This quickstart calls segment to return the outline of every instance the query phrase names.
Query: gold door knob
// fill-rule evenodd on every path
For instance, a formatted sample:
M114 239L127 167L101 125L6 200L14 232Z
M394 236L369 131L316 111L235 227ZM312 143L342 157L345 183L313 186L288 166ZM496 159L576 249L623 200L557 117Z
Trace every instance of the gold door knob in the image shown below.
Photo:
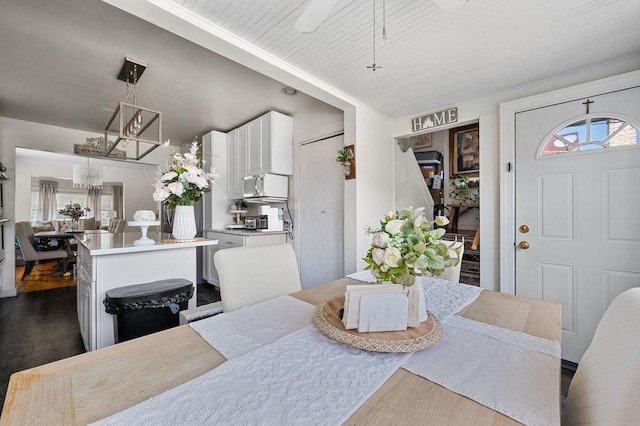
M519 228L519 232L522 233L528 233L530 229L528 226L529 225L524 224L526 225L521 225Z
M529 249L530 247L530 243L526 241L522 241L519 243L519 247L522 249Z

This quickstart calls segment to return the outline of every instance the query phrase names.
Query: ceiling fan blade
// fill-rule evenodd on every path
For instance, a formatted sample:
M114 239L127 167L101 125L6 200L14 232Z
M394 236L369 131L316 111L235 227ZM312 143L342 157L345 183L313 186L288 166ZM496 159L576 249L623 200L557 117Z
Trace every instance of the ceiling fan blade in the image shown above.
M315 32L334 7L338 0L311 0L294 25L295 30L301 33L310 33Z
M451 12L456 10L460 8L465 5L468 1L469 0L433 0L443 11L447 12Z

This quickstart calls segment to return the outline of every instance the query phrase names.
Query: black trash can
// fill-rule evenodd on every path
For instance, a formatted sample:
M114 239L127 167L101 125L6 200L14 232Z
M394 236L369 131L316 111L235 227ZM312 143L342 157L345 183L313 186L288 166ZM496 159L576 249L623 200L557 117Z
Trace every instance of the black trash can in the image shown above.
M103 302L107 313L114 314L114 330L116 343L122 342L177 326L179 322L179 311L188 309L188 300L193 296L194 288L191 281L184 279L168 279L127 286L108 290Z

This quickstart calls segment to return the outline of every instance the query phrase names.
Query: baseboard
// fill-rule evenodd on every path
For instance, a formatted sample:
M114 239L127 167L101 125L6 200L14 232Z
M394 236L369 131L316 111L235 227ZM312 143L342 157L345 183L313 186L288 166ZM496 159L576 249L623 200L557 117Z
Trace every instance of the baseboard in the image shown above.
M17 291L15 287L13 288L0 291L0 298L15 297L17 296Z

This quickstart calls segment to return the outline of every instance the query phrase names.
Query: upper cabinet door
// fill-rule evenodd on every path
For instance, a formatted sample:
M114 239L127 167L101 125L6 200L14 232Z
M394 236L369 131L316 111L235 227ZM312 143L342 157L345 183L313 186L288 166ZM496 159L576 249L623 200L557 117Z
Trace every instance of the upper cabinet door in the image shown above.
M248 174L253 175L263 173L265 169L263 159L264 150L263 143L263 135L261 131L262 117L258 119L254 120L247 124L248 130Z
M236 199L241 198L240 189L240 181L238 177L238 164L237 135L238 131L235 129L227 134L227 193L228 199Z
M293 175L293 123L292 118L283 114L271 111L258 119L261 121L261 127L263 154L263 168L265 172L284 175Z

